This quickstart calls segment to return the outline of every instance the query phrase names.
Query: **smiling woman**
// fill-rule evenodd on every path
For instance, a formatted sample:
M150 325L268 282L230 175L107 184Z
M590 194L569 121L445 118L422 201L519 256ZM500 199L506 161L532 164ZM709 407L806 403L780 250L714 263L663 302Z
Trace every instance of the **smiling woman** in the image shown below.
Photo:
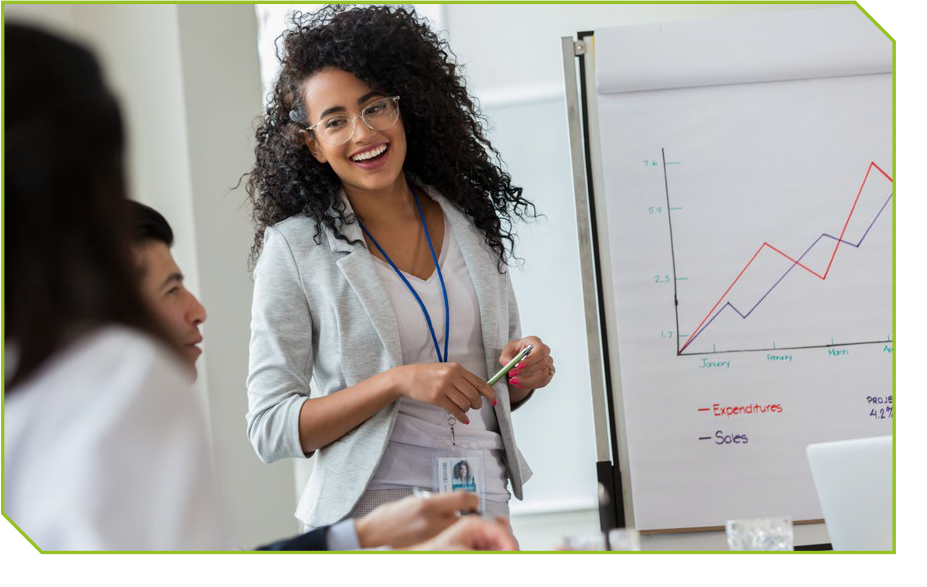
M403 128L408 135L409 149L402 168L448 196L470 216L500 260L500 268L505 262L505 248L514 244L510 221L534 209L499 165L498 154L485 136L482 119L446 46L428 26L404 10L387 7L356 9L328 6L313 14L294 14L292 28L282 36L283 66L273 89L273 96L257 134L256 163L248 183L254 206L256 231L251 260L256 261L262 246L264 228L297 214L304 214L333 230L337 238L345 238L340 229L349 219L337 196L342 183L333 167L313 165L304 155L305 129L322 118L321 110L311 122L303 94L306 80L323 69L336 69L351 73L359 81L386 95L401 95ZM459 172L465 168L471 171L468 177Z
M481 502L488 513L507 517L510 491L518 498L531 472L516 445L510 411L551 381L554 370L549 348L536 337L522 337L507 265L513 246L512 222L535 210L503 170L499 156L485 136L480 115L446 46L412 11L388 6L355 7L329 6L312 15L297 14L281 39L281 72L257 136L256 163L248 182L256 227L253 257L256 261L250 362L248 433L259 456L266 461L319 455L296 516L311 527L365 514L378 504L411 494L414 487L436 487L441 464L466 459L482 472ZM509 374L511 379L489 386L486 378L531 343L535 350ZM310 397L310 379L317 383L320 397Z
M386 189L402 189L405 182L402 169L406 154L406 136L397 105L398 97L385 97L383 92L374 90L352 74L340 69L325 68L308 78L303 86L303 99L309 112L320 112L316 122L301 132L304 143L319 163L328 164L348 191L368 192Z

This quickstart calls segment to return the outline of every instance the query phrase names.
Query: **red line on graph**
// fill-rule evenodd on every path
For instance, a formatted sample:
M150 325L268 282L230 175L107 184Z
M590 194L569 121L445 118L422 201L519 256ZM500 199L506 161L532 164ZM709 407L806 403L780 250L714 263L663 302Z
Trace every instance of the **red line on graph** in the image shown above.
M871 161L839 238L836 243L828 265L823 275L816 272L770 244L764 241L717 302L708 313L699 325L691 334L688 341L679 350L680 354L692 342L715 310L720 304L763 249L767 247L784 257L803 269L822 280L826 280L843 237L855 210L857 204L873 167L877 169L888 181L893 182L892 178L879 166Z

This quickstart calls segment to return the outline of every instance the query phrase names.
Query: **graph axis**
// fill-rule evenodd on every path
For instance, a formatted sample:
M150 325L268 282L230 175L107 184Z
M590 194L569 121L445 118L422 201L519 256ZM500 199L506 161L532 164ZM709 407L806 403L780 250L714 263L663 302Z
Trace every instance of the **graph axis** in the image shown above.
M679 329L679 318L678 311L679 305L675 257L675 249L672 225L672 209L670 202L665 147L661 147L661 160L664 178L664 188L666 200L666 208L669 232L673 289L673 302L676 327L676 356L698 356L736 353L759 352L836 348L850 346L882 344L890 344L894 341L890 337L884 340L858 341L843 343L832 342L823 344L779 347L775 346L763 348L717 350L694 352L685 352L685 348L692 341L693 337L683 346L681 342L682 335ZM706 325L704 321L696 330L696 335L701 334L705 327L719 315L727 306L731 306L742 318L746 318L756 306L748 312L746 316L742 314L728 301L711 319ZM886 206L893 198L893 192L889 196L863 236L858 244L848 243L858 248L867 234ZM791 268L784 274L783 278L797 265L804 266L799 263L804 254L797 260L792 259L774 247L765 242L754 256L755 257L763 247L768 246L794 262ZM844 242L842 232L839 239L823 233L808 250L812 247L822 238L826 236L837 241L837 247ZM823 277L805 267L805 269L822 278L826 278L836 254L836 247ZM887 179L892 180L886 173L873 162L866 174L867 179L872 167L876 167ZM851 218L856 206L856 200L850 214ZM865 178L860 189L860 195L865 184ZM849 223L849 216L843 232ZM749 262L741 273L749 267ZM709 317L717 306L709 312Z

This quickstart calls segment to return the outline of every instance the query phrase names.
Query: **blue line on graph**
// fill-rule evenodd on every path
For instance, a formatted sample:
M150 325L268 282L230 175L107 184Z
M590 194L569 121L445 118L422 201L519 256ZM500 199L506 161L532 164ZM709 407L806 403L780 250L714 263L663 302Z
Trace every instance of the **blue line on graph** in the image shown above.
M746 314L743 313L730 302L726 302L698 332L688 341L687 346L689 345L728 307L734 310L742 319L746 319L794 268L817 244L822 239L826 237L839 243L848 245L858 249L863 242L873 226L893 197L893 192L882 206L858 242L854 243L839 238L823 232L790 267L785 272Z

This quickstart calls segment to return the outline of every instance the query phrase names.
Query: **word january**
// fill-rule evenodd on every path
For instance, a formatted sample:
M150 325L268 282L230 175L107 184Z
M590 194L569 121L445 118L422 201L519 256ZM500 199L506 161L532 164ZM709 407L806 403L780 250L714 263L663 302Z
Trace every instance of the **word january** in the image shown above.
M698 368L730 368L730 361L712 361L703 358L702 363Z

